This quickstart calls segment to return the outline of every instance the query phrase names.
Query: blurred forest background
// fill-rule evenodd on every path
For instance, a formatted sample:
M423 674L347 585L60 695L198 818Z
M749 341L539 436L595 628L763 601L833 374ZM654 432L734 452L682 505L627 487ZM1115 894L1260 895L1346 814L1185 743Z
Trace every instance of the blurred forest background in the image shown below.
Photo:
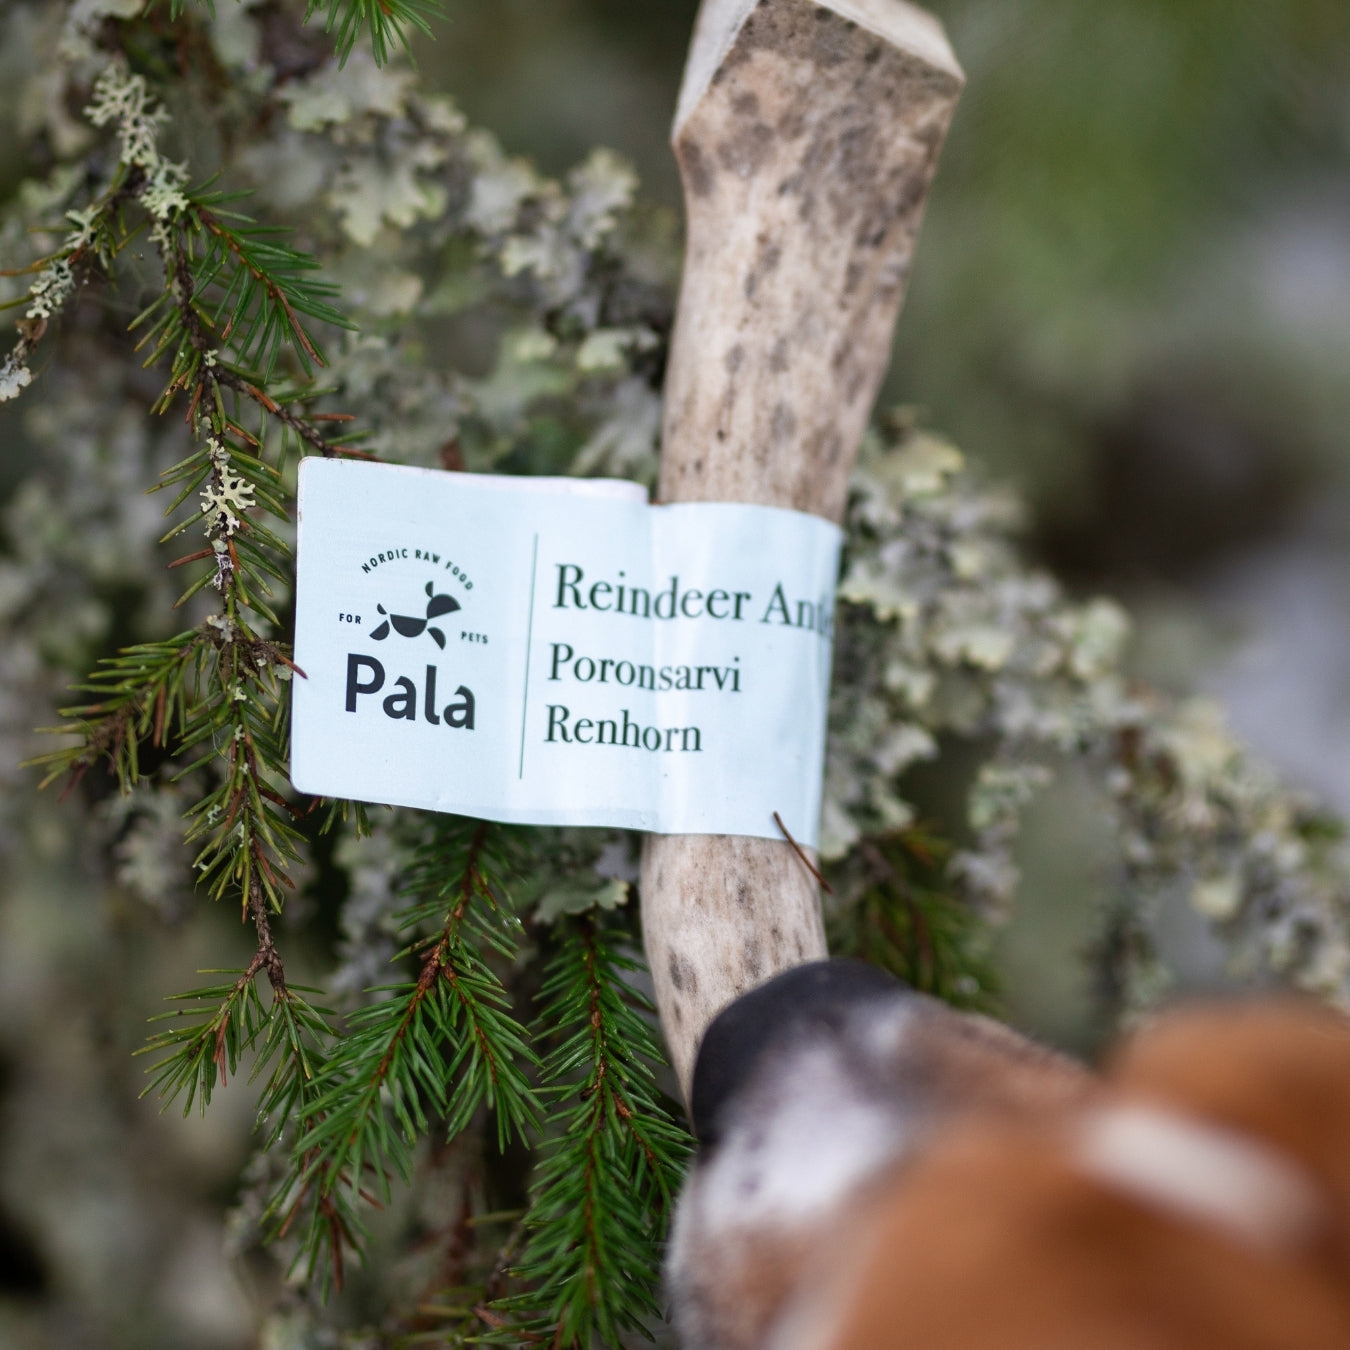
M1326 0L933 0L969 78L927 216L883 404L905 404L960 445L988 478L1013 483L1028 503L1027 549L1078 594L1105 592L1125 602L1137 622L1131 669L1162 688L1221 697L1239 734L1288 776L1350 815L1350 4ZM129 1059L165 991L242 939L227 913L212 924L147 926L80 847L54 798L33 814L0 882L0 1347L231 1347L259 1343L248 1267L228 1258L222 1221L248 1154L252 1101L242 1085L187 1121L138 1099L140 1066ZM434 43L416 43L424 80L548 174L561 174L600 144L632 160L648 199L677 214L678 182L666 143L695 0L449 0ZM1020 906L997 951L1009 1019L1068 1048L1089 1048L1097 1033L1080 955L1091 934L1106 831L1093 800L1068 774L1033 806L1023 840ZM0 3L0 199L26 170L13 149L26 103L46 97L12 4ZM1189 908L1170 915L1173 963L1197 986L1217 979L1218 957ZM33 462L17 410L0 409L0 494L8 498ZM946 762L915 773L913 798L941 815L956 771ZM265 1330L268 1350L305 1342L274 1318ZM10 792L36 787L6 772Z

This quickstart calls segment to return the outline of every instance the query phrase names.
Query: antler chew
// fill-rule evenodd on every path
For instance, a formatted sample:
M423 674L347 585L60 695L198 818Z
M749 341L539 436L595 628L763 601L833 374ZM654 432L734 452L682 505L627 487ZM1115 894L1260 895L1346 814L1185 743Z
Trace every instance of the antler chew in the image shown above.
M662 501L736 501L780 506L841 520L851 466L886 365L926 196L964 78L936 19L901 0L705 0L697 22L673 132L689 217L687 255L666 385L660 497ZM645 841L641 887L646 947L672 1061L686 1098L696 1050L707 1023L734 997L785 968L826 954L816 882L788 842L725 836L651 836Z

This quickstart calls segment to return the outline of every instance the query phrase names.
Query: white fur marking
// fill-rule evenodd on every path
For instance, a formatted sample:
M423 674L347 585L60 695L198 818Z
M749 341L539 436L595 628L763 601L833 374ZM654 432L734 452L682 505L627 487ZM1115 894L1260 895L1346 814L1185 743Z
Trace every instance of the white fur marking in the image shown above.
M1247 1136L1160 1109L1131 1104L1092 1112L1083 1123L1077 1140L1076 1161L1090 1175L1150 1203L1226 1231L1253 1246L1269 1250L1286 1248L1308 1237L1324 1210L1316 1184L1295 1162L1273 1148Z
M860 1101L832 1046L824 1045L792 1056L790 1080L761 1116L742 1112L698 1177L702 1218L713 1230L811 1218L835 1205L861 1180L899 1155L908 1141L897 1127L895 1113L879 1103Z

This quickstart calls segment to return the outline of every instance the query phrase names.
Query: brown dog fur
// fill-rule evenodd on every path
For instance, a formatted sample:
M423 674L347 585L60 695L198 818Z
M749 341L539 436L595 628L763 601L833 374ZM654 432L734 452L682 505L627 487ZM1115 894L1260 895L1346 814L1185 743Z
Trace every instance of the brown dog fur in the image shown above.
M1067 1109L1093 1090L1094 1079L1080 1066L983 1017L957 1013L935 1000L903 991L881 1014L873 1007L838 1027L813 1058L798 1042L767 1056L743 1088L734 1137L701 1156L686 1184L674 1226L667 1276L682 1343L692 1350L761 1350L771 1329L800 1288L819 1275L823 1263L878 1183L964 1119L1017 1121ZM884 1119L884 1129L867 1135L854 1153L850 1180L810 1210L763 1208L754 1201L764 1190L783 1188L772 1123L791 1119L795 1104L813 1099L825 1105L826 1138L786 1140L806 1145L794 1164L810 1170L825 1166L820 1153L832 1150L829 1114L836 1112L839 1138L849 1139L849 1113L860 1108L834 1078L817 1078L820 1057L846 1065L844 1077L867 1089L867 1110ZM745 1203L728 1202L728 1192L745 1196Z
M1165 1016L1125 1046L1107 1072L1111 1102L1147 1108L1252 1145L1310 1181L1318 1200L1315 1220L1295 1237L1262 1244L1093 1174L1075 1150L1084 1111L1072 1107L1048 1125L985 1120L961 1127L890 1179L839 1240L811 1295L801 1298L770 1343L778 1350L1342 1350L1350 1346L1350 1024L1337 1013L1291 1000L1214 1006Z

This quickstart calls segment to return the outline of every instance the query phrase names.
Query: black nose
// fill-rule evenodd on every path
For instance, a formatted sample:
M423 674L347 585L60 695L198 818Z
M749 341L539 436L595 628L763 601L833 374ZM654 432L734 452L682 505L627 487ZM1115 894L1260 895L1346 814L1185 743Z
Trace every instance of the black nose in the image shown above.
M705 1032L696 1061L691 1088L690 1111L694 1133L705 1146L716 1141L725 1106L751 1077L766 1054L815 1033L839 1030L849 1012L861 1004L906 996L909 988L888 972L854 959L834 958L804 964L784 972L738 998L719 1013Z

